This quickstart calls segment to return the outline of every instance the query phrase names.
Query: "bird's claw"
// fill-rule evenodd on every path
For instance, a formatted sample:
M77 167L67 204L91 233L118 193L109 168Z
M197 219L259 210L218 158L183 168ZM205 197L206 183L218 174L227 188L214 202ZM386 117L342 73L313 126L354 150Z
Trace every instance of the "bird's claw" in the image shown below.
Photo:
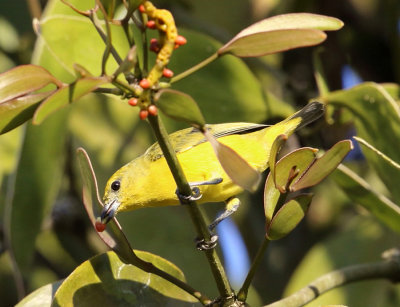
M191 202L191 201L195 201L199 200L202 196L202 195L199 188L195 186L196 187L191 187L192 193L192 194L188 196L186 195L182 195L179 191L179 189L175 190L177 191L175 192L181 204L187 204Z
M209 241L207 241L203 238L201 239L197 238L196 241L196 245L197 249L201 251L208 250L215 248L217 244L218 238L218 236L216 235L212 235Z

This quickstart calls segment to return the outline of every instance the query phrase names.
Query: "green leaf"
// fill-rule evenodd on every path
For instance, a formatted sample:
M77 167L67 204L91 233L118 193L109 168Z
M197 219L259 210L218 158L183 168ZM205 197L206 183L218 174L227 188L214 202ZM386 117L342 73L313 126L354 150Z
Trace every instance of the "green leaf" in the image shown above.
M386 197L373 189L366 181L344 165L340 165L331 176L334 181L339 185L351 200L366 208L369 211L377 218L396 232L400 233L400 208Z
M96 89L100 86L109 83L108 78L104 77L88 77L77 80L71 84L63 87L58 90L44 101L37 109L33 117L33 123L38 124L42 123L47 116L65 106L77 100L83 96L91 92Z
M167 89L163 89L156 94L155 100L157 107L166 115L172 118L177 120L186 122L198 129L203 130L205 123L204 118L197 104L192 97L184 93L174 90Z
M303 174L314 160L318 150L309 147L305 147L296 150L283 157L276 163L275 172L275 178L276 186L274 182L272 173L268 174L264 191L264 208L267 224L268 226L272 218L281 193L277 187L286 187L290 174L293 169L296 175L292 180L289 186L293 184L294 180Z
M43 50L52 58L57 62L59 66L55 72L55 76L69 74L68 82L72 82L75 76L72 66L76 63L84 67L94 75L100 75L101 71L101 64L103 53L105 48L105 44L88 18L81 16L60 1L52 1L46 9L46 13L39 22L39 30L38 47L33 57L35 60L39 57L44 57ZM130 48L124 32L123 27L110 24L111 30L112 43L121 58L124 58ZM94 2L87 0L71 0L67 1L80 10L86 10L94 7ZM116 70L118 65L112 56L110 57L106 66L106 71L110 74Z
M253 192L257 189L261 180L261 174L251 166L237 153L234 150L218 141L212 136L213 135L206 130L205 136L212 146L217 157L220 163L227 175L231 178L234 183L247 190Z
M51 306L52 300L53 302L54 295L59 287L62 283L62 281L58 281L51 284L48 284L37 289L28 295L18 303L15 307L44 307Z
M277 240L282 238L289 234L298 224L304 217L307 211L310 204L313 196L312 194L301 194L284 204L273 217L270 224L267 228L267 238L270 240Z
M21 97L16 98L2 103L0 103L0 134L5 133L17 127L30 119L33 115L39 103L49 96L53 92L47 92L43 93L33 94Z
M222 57L204 68L172 85L174 89L181 91L191 96L198 104L207 122L213 123L236 122L234 121L262 122L267 118L268 114L267 106L260 83L245 63L241 59L233 57ZM168 66L176 75L181 72L199 63L199 59L204 59L215 53L221 45L220 43L208 36L192 31L180 29L179 33L185 36L188 41L186 45L176 50ZM168 123L175 130L183 127L178 125L170 120Z
M330 149L321 157L316 160L309 168L290 188L291 191L297 191L309 187L316 185L329 175L330 173L334 171L353 147L351 140L345 140L337 143Z
M276 159L279 152L284 143L288 139L288 135L280 134L274 141L271 147L270 153L269 160L270 173L272 178L275 185L275 187L277 187L276 182Z
M36 65L22 65L14 68L1 74L0 75L0 88L2 89L0 92L0 103L22 96L35 91L44 87L52 83L56 84L58 86L62 85L60 81L59 81L44 68Z
M40 126L36 126L28 125L25 134L18 165L10 194L11 198L9 203L7 203L9 215L9 223L6 227L12 253L19 268L25 277L29 276L35 248L35 239L41 228L42 222L44 218L48 213L54 202L58 193L64 168L65 139L67 131L65 128L67 116L66 112L59 112Z
M287 14L280 15L265 19L256 23L241 31L230 41L218 50L218 54L232 53L237 56L244 57L251 57L264 55L301 47L314 45L318 44L326 39L326 34L321 31L328 30L338 30L343 26L343 22L335 18L321 15L302 13Z
M400 143L400 106L386 90L383 86L372 82L367 82L346 90L335 91L321 98L325 102L335 107L344 107L350 111L354 117L354 121L357 132L357 135L394 161L400 163L400 152L395 144ZM374 168L392 195L395 202L400 204L400 190L397 183L400 181L400 171L396 168L391 166L372 151L366 150L365 155L370 166Z
M185 292L169 282L153 274L147 273L134 266L125 264L112 252L99 255L83 263L70 274L56 292L52 306L72 306L79 302L79 306L180 306L192 306L197 301ZM142 258L153 263L161 269L166 271L180 280L184 280L183 273L174 265L161 257L142 251L134 251Z

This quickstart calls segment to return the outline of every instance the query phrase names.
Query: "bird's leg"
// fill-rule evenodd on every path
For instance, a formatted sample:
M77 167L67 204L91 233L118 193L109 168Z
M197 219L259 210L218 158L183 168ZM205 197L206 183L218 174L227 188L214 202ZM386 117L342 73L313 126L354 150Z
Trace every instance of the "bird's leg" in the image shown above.
M192 189L193 194L189 196L185 196L180 193L177 188L176 193L181 204L187 204L191 201L194 201L200 199L202 195L201 196L200 190L197 186L206 185L213 185L221 183L223 179L221 178L215 178L206 181L194 182L190 182L189 184ZM218 236L214 234L210 231L210 236L211 236L209 241L207 241L203 238L196 238L196 246L198 250L206 250L213 249L217 244Z
M208 227L210 234L211 238L208 242L203 239L196 239L196 245L199 250L205 250L214 248L217 244L218 237L217 235L213 233L214 228L222 221L226 218L228 217L236 211L240 205L240 201L237 197L233 197L226 200L226 204L225 211L220 214Z
M176 192L175 192L181 204L187 204L191 201L195 201L201 199L202 195L198 186L205 185L213 185L218 184L222 182L222 178L213 178L213 179L205 181L194 182L190 182L189 184L192 190L192 195L188 196L182 195L177 188Z
M237 211L237 210L240 205L240 201L238 198L234 197L232 197L225 201L226 202L225 211L220 214L208 227L211 233L217 225L226 218L230 216L232 214Z

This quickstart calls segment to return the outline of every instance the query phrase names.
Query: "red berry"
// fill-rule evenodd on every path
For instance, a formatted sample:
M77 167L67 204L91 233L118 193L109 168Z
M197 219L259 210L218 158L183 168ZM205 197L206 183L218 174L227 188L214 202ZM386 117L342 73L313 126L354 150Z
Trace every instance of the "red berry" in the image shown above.
M144 13L145 12L145 8L143 4L141 4L141 6L140 4L138 8L141 13Z
M148 114L148 110L142 110L139 112L139 116L141 120L145 120L147 118Z
M175 40L175 44L179 46L185 45L187 42L186 38L184 36L180 35L178 35Z
M103 232L105 230L106 226L106 224L104 224L100 221L96 221L95 223L95 227L97 232Z
M146 24L146 26L150 29L154 29L156 28L156 24L154 20L149 20Z
M148 89L150 86L150 82L146 79L142 79L139 83L140 86L144 89Z
M152 51L156 53L158 53L160 51L160 47L159 43L157 39L154 38L150 40L150 48L149 46L150 51Z
M128 100L128 104L132 106L136 106L138 103L138 99L136 98L132 98Z
M163 76L167 78L172 78L174 74L173 71L167 68L164 68L163 71Z
M153 116L156 116L158 114L158 110L156 106L154 105L150 105L148 108L148 113Z

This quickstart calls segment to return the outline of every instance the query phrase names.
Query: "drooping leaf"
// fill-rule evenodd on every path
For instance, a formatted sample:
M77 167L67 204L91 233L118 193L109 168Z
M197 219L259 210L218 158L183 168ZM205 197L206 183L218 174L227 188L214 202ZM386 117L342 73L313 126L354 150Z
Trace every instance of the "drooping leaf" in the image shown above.
M49 96L53 92L45 92L43 93L33 94L17 98L4 102L0 104L0 134L5 133L17 127L30 119L33 115L39 103Z
M256 23L241 31L230 41L218 50L218 54L231 53L240 57L253 57L287 50L300 47L316 45L325 40L326 34L321 31L332 30L338 30L343 26L343 22L335 18L321 15L302 13L287 14L280 15L265 19Z
M47 116L59 109L75 101L85 95L91 92L100 86L109 83L108 78L104 77L85 77L87 78L78 79L73 83L58 90L44 101L37 109L33 117L33 123L38 124L42 123Z
M394 144L400 143L400 106L386 90L383 86L372 82L367 82L346 90L335 91L320 99L335 107L344 107L350 111L354 118L357 135L394 161L400 162L400 152ZM400 189L398 189L397 183L400 179L400 170L391 166L372 151L366 150L365 155L369 163L376 171L392 195L396 203L400 203Z
M51 284L48 284L37 289L28 295L18 303L15 307L50 307L53 300L55 294L57 290L62 283L62 281L58 281Z
M57 84L55 85L60 86L63 84L59 81L44 68L36 65L22 65L14 68L1 74L0 75L0 88L2 89L0 92L0 103L31 93L48 85L51 83Z
M94 229L96 229L96 222L101 215L103 205L98 192L97 180L89 157L83 148L79 148L77 152L79 164L83 181L83 201L84 205ZM97 232L100 237L111 249L115 251L120 258L127 263L137 263L137 258L132 249L128 241L123 233L119 224L114 217L107 225L106 229L102 232Z
M217 157L220 163L224 170L234 183L238 185L244 189L254 192L257 188L260 182L261 178L260 173L251 166L237 153L234 150L218 141L212 136L213 135L206 130L205 136L212 146Z
M195 306L196 300L188 294L176 286L160 277L151 273L147 273L134 266L123 263L114 252L109 252L94 257L83 263L72 272L65 280L56 292L52 306L72 306L79 302L79 306L157 306ZM172 275L180 280L184 280L183 273L174 265L161 257L142 251L135 251L140 257L155 264L156 266Z
M303 175L297 179L297 180L290 188L291 191L297 191L309 187L316 185L329 175L332 171L333 172L353 147L351 140L345 140L337 143L330 149L321 157L317 159Z
M186 94L179 91L168 89L163 89L156 94L155 100L157 107L166 115L172 118L177 120L186 122L195 127L201 129L205 126L205 121L203 116L197 104L192 97Z
M331 177L343 190L352 201L364 207L369 211L377 218L396 232L400 233L400 207L386 197L373 189L366 181L344 165L340 165L332 174Z
M275 172L275 178L276 186L271 173L268 175L264 192L264 208L267 225L269 224L272 219L278 201L281 193L277 186L283 188L287 186L289 176L293 169L296 175L292 179L289 187L293 184L296 179L304 173L314 160L318 150L309 147L305 147L296 150L283 157L276 163Z
M313 194L301 194L294 198L289 201L282 206L273 217L270 223L267 228L267 238L271 240L277 240L282 238L289 234L298 224L304 217L312 200Z

